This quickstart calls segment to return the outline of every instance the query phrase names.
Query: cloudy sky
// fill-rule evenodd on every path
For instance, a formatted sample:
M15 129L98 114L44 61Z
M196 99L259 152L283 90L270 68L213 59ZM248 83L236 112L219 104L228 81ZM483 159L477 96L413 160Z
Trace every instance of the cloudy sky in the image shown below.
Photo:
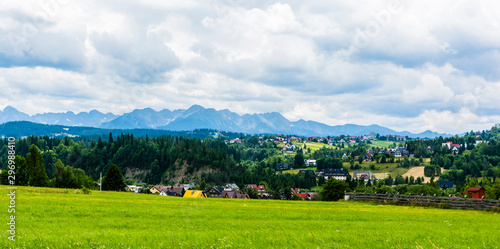
M231 0L209 1L121 1L117 0L99 1L38 0L24 1L5 0L0 5L0 108L11 106L29 114L48 112L84 111L96 110L121 114L140 108L150 107L156 110L187 108L196 103L207 108L226 109L239 113L279 112L292 121L300 119L319 121L331 125L353 123L362 125L377 124L401 131L421 132L427 130L450 133L488 129L500 120L500 18L498 1L372 1L265 1Z

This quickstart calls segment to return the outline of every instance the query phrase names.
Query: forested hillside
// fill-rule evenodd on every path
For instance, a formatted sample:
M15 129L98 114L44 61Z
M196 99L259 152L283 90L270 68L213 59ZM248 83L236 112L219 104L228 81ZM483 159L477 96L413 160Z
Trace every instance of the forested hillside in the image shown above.
M127 134L114 137L110 134L108 139L104 140L100 138L96 141L84 138L76 139L65 138L61 139L32 136L16 141L16 154L26 158L31 143L35 145L42 151L45 166L48 177L52 180L57 160L61 160L63 164L82 169L96 181L102 171L104 174L111 163L119 166L123 174L139 182L144 182L150 184L174 184L179 182L172 182L172 178L179 178L177 174L182 173L181 182L204 180L213 184L224 184L228 182L234 182L238 184L255 183L266 180L274 188L291 186L311 187L316 185L315 175L276 175L274 169L275 163L284 161L284 157L276 149L276 145L270 142L266 144L249 148L243 144L229 146L221 139L200 139L170 136L160 136L155 138L141 137L140 138ZM6 165L8 148L6 140L0 152L2 165ZM198 173L198 177L194 177L194 173Z
M323 178L311 173L283 174L275 169L278 163L287 163L294 168L305 168L304 158L317 160L317 169L345 167L344 163L350 163L350 169L375 169L386 162L397 168L406 168L417 165L423 162L422 158L431 158L426 165L426 171L434 171L432 167L439 166L447 171L436 171L436 176L440 174L440 180L449 180L455 182L457 192L475 178L475 184L483 184L488 179L492 181L500 176L500 144L498 140L498 126L494 126L491 131L480 134L472 132L460 137L442 138L430 140L415 140L399 142L398 146L406 148L415 158L402 157L395 159L393 153L383 154L374 153L368 161L364 161L370 150L374 150L370 140L345 145L340 142L314 150L306 147L306 143L297 143L298 149L290 153L284 151L284 144L275 135L263 136L241 136L240 142L231 142L219 134L216 139L211 136L204 139L179 136L165 135L154 137L137 137L131 134L121 134L115 137L111 133L106 137L95 137L57 138L32 136L16 140L15 149L17 163L23 164L24 159L29 160L39 153L43 161L48 183L41 186L79 187L81 182L90 187L90 182L84 175L88 175L95 181L99 180L100 173L105 173L112 164L116 164L123 175L133 183L160 184L169 185L193 182L198 184L202 182L212 185L220 185L232 182L241 185L265 182L271 191L280 191L291 188L311 188L325 183ZM386 184L385 191L392 191L389 186L396 185L404 192L412 190L408 187L414 183L421 184L422 180L404 179L399 175L395 178L388 178L376 185L381 188L380 183ZM0 162L6 170L8 151L8 141L5 137L0 153ZM347 180L351 189L361 189L365 191L376 191L368 180L367 185ZM78 180L72 183L56 181L71 170ZM454 152L444 145L447 141L459 145L460 149ZM35 168L39 171L39 165L31 163L31 173ZM324 138L325 143L333 138ZM293 140L290 136L284 138Z

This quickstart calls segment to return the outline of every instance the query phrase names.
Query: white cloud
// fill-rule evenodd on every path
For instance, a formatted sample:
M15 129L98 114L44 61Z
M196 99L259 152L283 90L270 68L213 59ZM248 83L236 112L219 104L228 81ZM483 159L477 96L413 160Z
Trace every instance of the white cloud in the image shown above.
M421 102L429 102L432 104L436 102L448 102L454 95L453 91L449 88L445 86L440 78L434 75L430 74L424 74L422 77L422 84L418 85L411 89L403 89L403 101L410 103Z
M45 9L36 0L21 5L9 0L0 7L0 84L4 90L0 96L0 107L10 105L31 114L46 111L88 111L93 109L120 114L138 108L171 109L186 108L194 104L246 113L279 111L291 119L315 120L333 125L349 123L385 125L398 130L422 131L428 129L444 132L459 132L474 129L487 129L498 120L500 109L497 99L500 94L500 75L497 66L500 61L500 17L495 11L500 5L494 0L479 2L433 1L401 2L401 11L390 11L390 1L292 1L288 2L236 1L141 1L124 2L113 0L94 2L70 2ZM357 33L372 31L366 46L356 46ZM35 35L26 35L26 27L35 26ZM389 19L383 19L383 13L390 13ZM12 47L12 37L18 38ZM48 18L40 19L45 14Z

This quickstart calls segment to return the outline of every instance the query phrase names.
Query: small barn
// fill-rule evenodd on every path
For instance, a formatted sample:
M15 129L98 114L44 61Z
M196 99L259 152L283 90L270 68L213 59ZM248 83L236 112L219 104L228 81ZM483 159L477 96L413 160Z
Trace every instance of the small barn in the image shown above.
M467 189L467 194L468 198L479 199L483 198L485 195L485 189L482 187L471 187Z

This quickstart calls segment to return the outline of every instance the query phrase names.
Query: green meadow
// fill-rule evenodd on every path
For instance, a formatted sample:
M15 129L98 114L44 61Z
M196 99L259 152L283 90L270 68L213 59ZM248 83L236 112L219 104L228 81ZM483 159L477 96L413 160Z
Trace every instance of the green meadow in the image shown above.
M394 142L395 143L397 144L400 142L388 141L377 140L372 140L370 145L369 143L369 147L388 148L393 147Z
M25 187L18 187L16 194L16 242L7 240L8 205L7 190L4 185L0 189L3 224L0 248L211 248L417 248L498 248L500 235L500 214L489 212L454 210L373 204L341 201L337 202L213 199L191 199L129 193L105 192L94 191L91 195L84 195L78 190Z

